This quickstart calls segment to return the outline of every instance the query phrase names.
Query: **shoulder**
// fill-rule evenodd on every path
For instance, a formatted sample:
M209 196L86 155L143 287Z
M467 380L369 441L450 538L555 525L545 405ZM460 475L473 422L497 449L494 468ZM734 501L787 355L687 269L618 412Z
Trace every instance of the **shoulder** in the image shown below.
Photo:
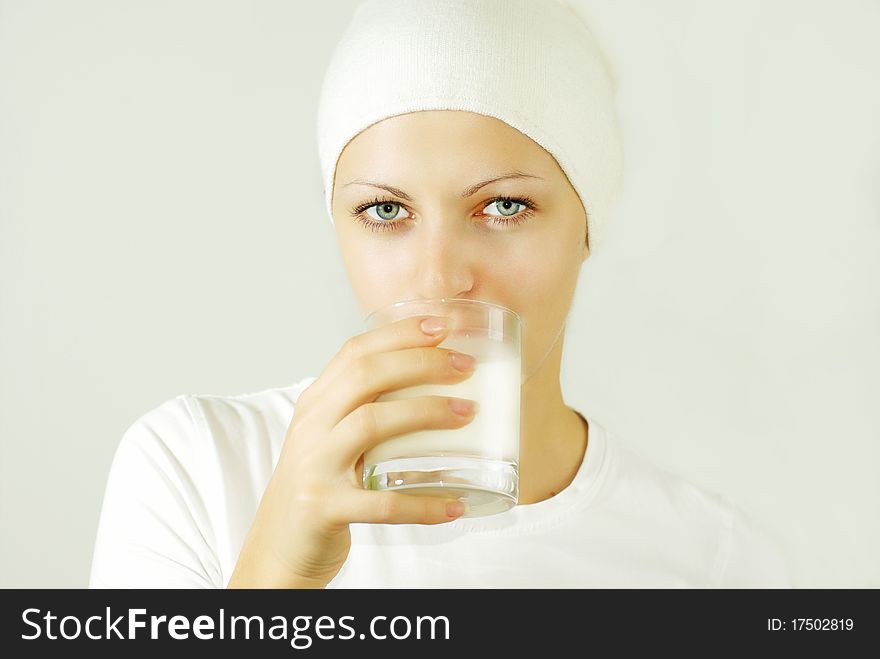
M290 386L233 396L183 395L164 401L136 419L125 432L117 446L106 483L94 548L90 583L91 587L221 587L236 556L233 549L247 530L273 466L297 397L315 378L309 378Z
M117 452L134 451L143 453L175 455L182 460L195 457L206 451L214 452L224 448L269 448L269 444L279 440L277 433L287 427L299 396L316 378L310 376L291 385L235 395L182 394L161 403L140 416L127 428L120 442Z
M307 378L288 386L229 396L202 394L183 394L162 402L137 418L125 431L116 448L109 475L110 484L124 490L140 489L145 496L160 489L189 493L179 499L216 501L218 493L234 485L248 491L261 487L270 476L279 455L298 395L317 378Z
M193 417L193 422L200 436L209 438L210 444L216 448L238 451L260 450L279 451L300 394L318 378L308 377L290 385L235 395L194 394L183 397Z
M716 570L713 576L713 585L722 588L794 588L794 580L789 556L776 536L737 506L730 504L729 520L723 536L716 564Z
M676 519L701 529L710 529L712 533L721 531L726 524L729 513L729 505L725 498L716 492L699 486L679 473L660 465L627 442L612 434L607 439L615 493L623 505L648 510L666 521Z
M777 539L726 496L714 490L697 484L680 474L659 465L630 445L612 436L608 444L614 457L612 461L614 498L620 514L638 515L644 526L646 536L661 540L656 546L658 551L689 552L693 561L704 566L705 584L711 587L786 587L791 585L791 575L787 557Z
M195 450L198 442L198 434L191 404L187 396L181 395L167 400L143 413L128 426L117 444L111 467L110 476L111 481L135 479L142 473L148 471L167 471L172 469L175 462L177 465Z

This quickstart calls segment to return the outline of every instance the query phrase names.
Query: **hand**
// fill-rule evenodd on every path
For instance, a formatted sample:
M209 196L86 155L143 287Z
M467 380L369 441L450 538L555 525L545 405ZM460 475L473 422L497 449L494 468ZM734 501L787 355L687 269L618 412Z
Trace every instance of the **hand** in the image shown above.
M455 384L473 375L473 363L463 371L457 369L450 358L456 352L436 346L446 337L447 329L433 335L423 332L420 323L424 316L405 318L348 339L318 378L299 395L276 467L264 493L229 586L324 587L337 574L347 558L351 544L349 523L437 524L451 521L463 513L463 505L456 499L363 489L362 478L364 452L389 438L425 429L456 429L472 421L473 411L459 415L450 405L451 397L431 396L376 402L383 393L425 383Z

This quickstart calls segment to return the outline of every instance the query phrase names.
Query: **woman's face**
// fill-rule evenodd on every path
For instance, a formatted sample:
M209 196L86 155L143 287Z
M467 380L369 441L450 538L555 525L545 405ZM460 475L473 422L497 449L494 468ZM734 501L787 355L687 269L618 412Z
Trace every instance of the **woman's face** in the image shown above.
M334 184L332 212L343 261L363 314L404 299L454 297L484 300L509 307L524 318L523 357L526 380L537 371L561 337L581 266L588 254L585 242L586 218L580 199L554 158L530 138L496 118L464 111L437 110L415 112L388 118L369 127L348 143L338 160ZM503 179L475 188L478 184L513 172L530 176ZM388 186L392 191L371 184Z

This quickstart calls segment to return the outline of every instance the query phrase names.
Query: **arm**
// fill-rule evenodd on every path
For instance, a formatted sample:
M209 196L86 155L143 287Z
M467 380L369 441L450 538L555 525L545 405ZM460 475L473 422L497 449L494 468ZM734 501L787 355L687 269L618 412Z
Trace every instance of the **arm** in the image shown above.
M206 508L188 465L198 464L195 452L198 446L196 428L185 399L180 397L165 402L141 417L125 432L115 452L105 490L98 526L89 582L89 588L222 588L219 563L210 543L212 535Z

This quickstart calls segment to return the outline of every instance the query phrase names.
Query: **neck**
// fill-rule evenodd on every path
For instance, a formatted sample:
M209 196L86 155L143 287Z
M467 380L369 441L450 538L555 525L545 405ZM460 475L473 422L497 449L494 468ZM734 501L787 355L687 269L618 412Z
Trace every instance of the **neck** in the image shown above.
M552 348L536 371L525 380L522 386L522 404L519 473L519 504L536 503L550 498L565 488L573 479L585 456L588 438L588 427L584 420L572 409L565 404L561 392L559 378L564 332L564 327Z

